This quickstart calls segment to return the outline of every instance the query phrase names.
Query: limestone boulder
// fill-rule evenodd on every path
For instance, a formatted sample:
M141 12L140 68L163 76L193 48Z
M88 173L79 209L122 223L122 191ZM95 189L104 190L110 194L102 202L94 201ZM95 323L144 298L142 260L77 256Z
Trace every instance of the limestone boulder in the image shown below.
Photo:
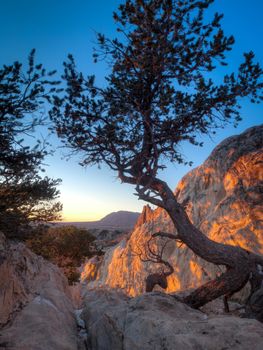
M2 234L0 236L0 280L0 348L19 350L63 350L72 350L77 349L77 329L73 305L70 292L66 278L59 269L59 268L33 253L21 243L7 242Z
M238 350L261 350L263 346L263 325L256 320L239 318L234 316L226 316L210 314L209 315L193 309L178 301L174 296L157 292L147 293L135 298L131 298L119 291L101 289L87 291L85 298L85 308L82 314L88 330L88 343L91 350L107 350L111 349L118 350L159 350L163 349L170 350L194 350L198 349L215 350L229 349Z

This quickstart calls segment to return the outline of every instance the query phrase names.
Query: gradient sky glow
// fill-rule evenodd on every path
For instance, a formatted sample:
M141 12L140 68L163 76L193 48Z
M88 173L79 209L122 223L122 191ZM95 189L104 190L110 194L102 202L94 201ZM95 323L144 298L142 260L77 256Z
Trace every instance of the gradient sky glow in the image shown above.
M115 28L112 13L122 1L119 0L0 0L0 41L1 45L0 64L10 64L17 59L24 63L32 47L37 49L37 61L43 63L47 68L56 69L61 73L62 63L69 52L75 56L79 69L88 74L95 74L99 83L103 83L107 68L104 63L94 64L92 60L92 50L95 40L95 31L104 33L108 36L114 36ZM59 141L52 135L52 141L57 149L56 154L46 160L47 165L46 170L48 176L62 179L61 192L61 200L64 206L63 217L65 221L81 221L96 220L113 211L122 210L140 211L144 203L133 196L134 190L130 185L120 184L114 173L105 168L83 168L78 165L78 157L72 158L68 161L60 158L67 152L59 148ZM263 67L263 27L262 22L263 0L216 0L209 10L209 16L215 12L224 13L223 26L226 34L233 34L236 40L233 51L229 55L229 62L232 69L241 62L243 52L251 50L255 52L257 60ZM263 105L251 105L244 100L242 112L243 120L237 128L228 127L224 130L220 130L213 140L208 137L204 138L205 145L202 149L187 145L182 146L182 151L188 160L194 161L194 167L202 163L218 143L228 136L239 133L251 126L262 123ZM169 165L161 176L173 189L181 177L191 168L182 166ZM219 79L222 74L221 70L214 74L214 79Z

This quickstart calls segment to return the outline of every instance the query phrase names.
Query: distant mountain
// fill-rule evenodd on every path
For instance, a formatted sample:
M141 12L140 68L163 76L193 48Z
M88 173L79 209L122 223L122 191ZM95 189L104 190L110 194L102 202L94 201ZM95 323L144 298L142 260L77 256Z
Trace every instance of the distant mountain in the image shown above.
M136 212L124 211L116 211L118 212L113 212L107 215L100 220L96 221L80 222L74 222L58 223L65 225L65 224L70 225L70 224L74 225L78 227L82 227L88 229L98 229L127 231L132 230L140 214L140 213Z
M100 225L112 226L115 227L117 226L122 227L133 228L140 214L139 212L121 211L117 211L119 212L113 212L107 215L99 221L95 222L96 223L100 223Z

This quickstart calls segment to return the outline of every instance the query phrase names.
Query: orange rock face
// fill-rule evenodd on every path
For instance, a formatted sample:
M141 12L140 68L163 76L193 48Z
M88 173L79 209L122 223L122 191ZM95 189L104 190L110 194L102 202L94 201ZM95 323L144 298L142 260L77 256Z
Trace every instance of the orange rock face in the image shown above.
M213 240L233 245L237 245L263 255L263 226L262 221L263 185L263 126L258 126L249 129L242 134L227 139L217 146L206 161L200 166L188 173L180 182L175 191L178 201L186 206L186 210L193 223L203 232ZM158 231L175 232L174 228L166 212L160 208L152 211L149 207L145 207L129 239L125 239L106 253L103 261L100 265L96 280L88 283L86 287L107 286L114 288L120 288L129 295L134 296L144 293L147 274L159 271L162 267L150 262L145 263L141 261L139 255L144 249L152 233ZM195 287L213 278L222 271L221 267L214 266L195 256L189 249L174 242L169 242L164 253L165 257L174 267L175 272L168 279L167 293Z

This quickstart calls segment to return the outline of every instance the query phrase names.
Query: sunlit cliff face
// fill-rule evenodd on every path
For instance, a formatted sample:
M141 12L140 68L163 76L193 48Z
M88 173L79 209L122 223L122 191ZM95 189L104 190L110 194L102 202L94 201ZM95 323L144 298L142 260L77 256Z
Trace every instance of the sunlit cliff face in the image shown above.
M263 141L263 126L251 128L241 135L227 139L218 145L203 165L193 170L182 179L175 190L175 194L179 202L186 203L186 210L192 222L203 232L213 240L233 245L237 245L263 255L262 193L263 173L262 169L263 159L262 147ZM145 248L146 244L152 233L159 231L174 232L173 226L166 212L161 209L152 210L146 206L131 236L107 252L104 259L94 267L92 262L88 263L85 268L82 277L88 281L87 287L102 286L107 286L111 288L120 288L133 297L145 291L145 279L149 273L159 271L162 267L150 262L143 263L138 255ZM222 272L222 268L208 263L195 256L189 249L174 242L170 242L165 251L165 257L173 266L175 271L168 279L168 285L167 292L177 291L199 286ZM95 268L97 272L95 277L87 271Z
M239 245L244 248L257 251L259 253L263 253L262 214L262 193L260 190L260 184L263 180L263 174L262 167L263 155L261 150L240 156L225 172L219 169L207 168L203 169L204 165L196 169L191 173L185 177L179 185L177 191L179 201L188 196L190 197L187 209L188 215L195 224L213 240L234 245ZM204 183L201 179L205 179Z

